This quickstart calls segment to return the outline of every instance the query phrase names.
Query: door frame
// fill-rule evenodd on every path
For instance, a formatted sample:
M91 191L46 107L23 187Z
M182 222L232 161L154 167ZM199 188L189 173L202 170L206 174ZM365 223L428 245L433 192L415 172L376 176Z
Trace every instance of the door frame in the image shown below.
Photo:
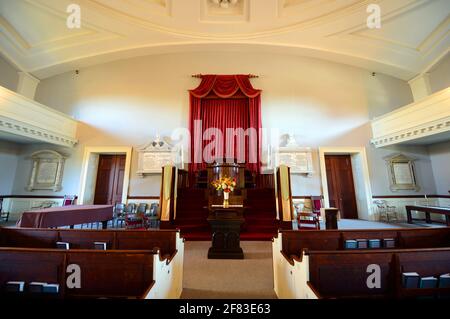
M323 198L324 196L324 204L326 208L330 208L329 201L329 196L327 178L325 159L325 155L350 155L352 162L352 171L358 211L358 219L370 220L374 220L372 212L372 194L369 171L366 151L365 147L319 147L319 156L321 179ZM360 166L360 171L356 171L356 165ZM357 185L363 185L363 189L359 189Z
M88 170L91 168L96 172L98 170L98 166L96 167L92 167L88 164L90 164L90 160L93 156L106 155L125 155L126 157L123 185L122 198L122 203L126 203L128 197L128 193L130 178L131 165L132 151L132 147L112 146L111 147L105 146L98 147L85 147L83 159L82 164L82 168L80 180L80 188L78 200L78 204L85 204L86 199L88 192L92 192L92 190L88 189ZM95 193L95 187L94 190Z

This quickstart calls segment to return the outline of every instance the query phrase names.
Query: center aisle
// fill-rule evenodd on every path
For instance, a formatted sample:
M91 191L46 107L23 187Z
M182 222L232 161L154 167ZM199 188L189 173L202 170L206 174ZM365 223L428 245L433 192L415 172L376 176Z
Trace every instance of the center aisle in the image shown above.
M185 241L184 266L183 291L181 298L186 299L272 299L276 298L273 288L273 278L271 242L241 242L241 246L244 251L244 260L207 259L207 253L210 246L210 242L200 241Z

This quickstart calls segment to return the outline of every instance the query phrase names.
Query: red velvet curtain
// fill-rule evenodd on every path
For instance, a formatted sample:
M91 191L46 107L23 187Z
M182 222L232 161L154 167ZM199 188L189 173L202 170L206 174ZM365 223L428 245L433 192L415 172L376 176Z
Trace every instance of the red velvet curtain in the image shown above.
M190 171L197 171L206 167L206 163L213 160L208 156L204 157L203 152L206 146L205 154L208 155L210 149L214 149L213 154L215 158L222 158L229 157L232 148L234 152L233 157L245 160L247 168L254 172L260 172L261 164L261 113L260 90L254 89L249 80L248 75L204 75L200 84L196 89L190 91L190 121L191 143L191 156ZM239 138L227 133L227 129L242 129L251 135L246 136L243 143ZM219 128L223 134L223 141L214 134L209 128ZM206 141L203 141L204 132ZM246 154L241 154L244 149Z

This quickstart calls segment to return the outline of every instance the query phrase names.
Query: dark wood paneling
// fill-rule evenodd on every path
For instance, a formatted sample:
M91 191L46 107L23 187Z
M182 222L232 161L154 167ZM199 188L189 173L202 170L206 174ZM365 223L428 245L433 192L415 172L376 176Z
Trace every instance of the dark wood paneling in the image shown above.
M330 207L334 207L339 209L342 218L351 219L357 219L358 217L356 199L350 155L326 155L325 159L327 175L327 179L329 198Z
M98 168L96 186L94 200L94 204L114 204L122 200L123 183L125 166L126 156L124 155L106 155L102 154L100 156Z

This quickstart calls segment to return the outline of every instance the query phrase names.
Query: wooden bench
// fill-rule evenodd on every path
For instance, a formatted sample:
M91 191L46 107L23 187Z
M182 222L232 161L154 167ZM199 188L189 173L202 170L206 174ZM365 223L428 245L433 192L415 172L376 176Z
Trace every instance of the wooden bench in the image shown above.
M0 228L0 246L5 247L44 248L55 248L58 241L66 242L70 243L70 247L74 249L94 249L94 242L105 242L107 245L107 249L136 250L148 250L157 247L160 251L162 255L173 255L176 251L176 230L153 230L149 231L137 230L89 230L55 229L11 228Z
M295 256L300 257L302 249L317 250L345 250L345 241L360 239L394 239L395 243L395 248L405 249L414 248L427 248L450 247L450 228L416 228L414 229L378 229L356 230L335 230L313 231L302 231L284 230L280 231L281 237L281 250L284 256L290 257Z
M161 298L179 298L182 291L184 246L184 242L178 230L82 230L60 229L0 228L0 247L23 248L38 248L55 249L57 241L68 242L70 245L70 251L81 249L88 250L94 250L94 242L102 242L106 243L107 251L123 250L147 250L158 251L158 259L162 266L155 270L155 278L159 278L157 283L158 295Z
M341 230L305 231L283 230L278 233L278 236L273 239L272 247L273 253L274 289L279 298L304 298L309 294L314 295L309 287L306 286L298 287L299 283L306 283L309 274L308 265L302 262L303 254L303 250L318 251L348 251L344 249L346 240L365 239L395 239L395 247L389 249L405 249L428 248L450 247L450 228L425 228L403 229L399 228L396 229ZM361 251L365 254L383 249L368 248L363 250L358 249L355 251Z
M450 248L434 248L432 249L409 249L366 251L306 251L305 255L309 261L309 280L308 285L318 298L402 298L424 296L450 296L450 289L444 288L422 289L418 288L410 289L402 288L402 272L417 272L421 277L436 276L450 272ZM367 271L369 265L380 265L381 284L379 288L370 288L367 284L367 278L372 273Z
M59 284L60 289L58 295L40 293L41 297L74 298L147 298L154 297L153 288L156 283L153 277L157 251L120 251L69 250L26 248L0 248L0 283L2 287L9 281L24 281L27 285L31 282L44 282L52 284ZM67 278L71 273L66 273L67 265L75 264L79 266L81 271L81 287L69 289L66 285ZM27 293L17 293L17 297L21 295Z

